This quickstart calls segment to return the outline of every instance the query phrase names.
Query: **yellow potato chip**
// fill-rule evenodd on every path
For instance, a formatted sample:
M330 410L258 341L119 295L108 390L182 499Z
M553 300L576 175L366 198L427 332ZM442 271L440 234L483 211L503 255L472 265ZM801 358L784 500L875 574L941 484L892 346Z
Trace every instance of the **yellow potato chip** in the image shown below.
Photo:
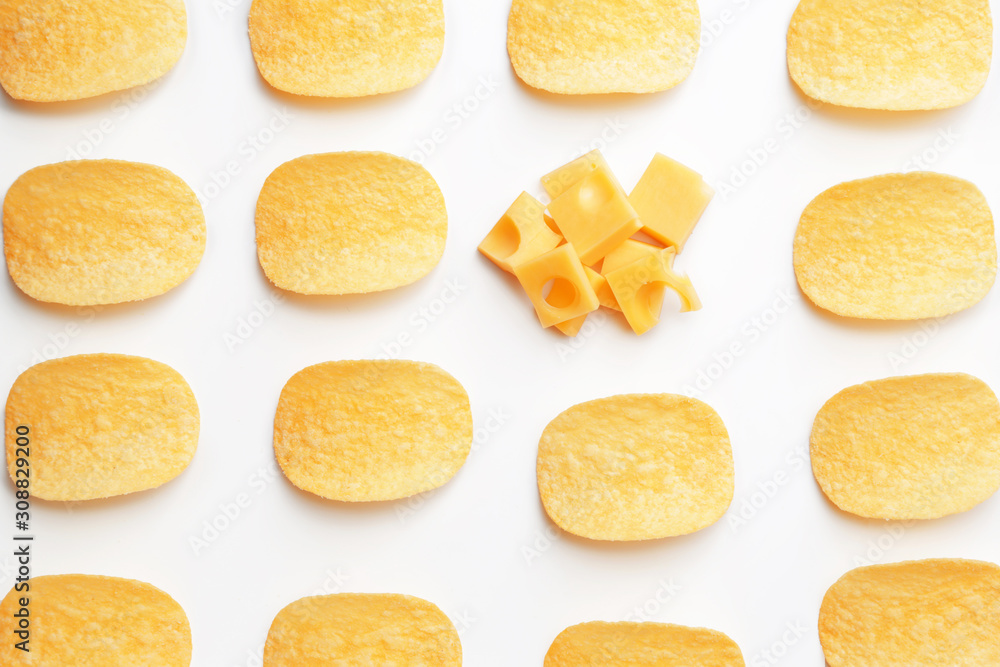
M820 609L819 634L827 664L831 667L981 667L1000 665L1000 567L992 563L957 559L931 559L857 568L844 575L826 592Z
M816 197L803 212L794 240L794 266L800 288L818 306L841 316L867 319L904 320L938 317L961 311L979 302L991 289L997 273L997 253L992 213L982 193L972 184L960 178L927 172L885 175L839 184Z
M538 486L545 511L560 528L576 535L595 540L648 540L691 533L714 523L724 514L732 499L734 488L733 460L728 433L719 415L703 401L676 395L622 395L590 401L569 408L547 425L540 440L537 463Z
M992 20L988 0L801 0L792 18L787 37L787 62L791 77L807 96L820 101L842 106L886 110L923 110L947 108L963 104L976 96L985 84L990 69L992 52Z
M443 52L445 30L443 0L253 0L249 17L249 31L252 50L260 73L270 85L280 90L299 95L344 98L393 92L412 87L424 80L437 65Z
M162 76L174 66L182 54L187 38L186 10L182 0L0 0L0 83L10 96L17 99L40 102L66 101L87 98L148 83Z
M514 0L508 22L508 51L513 68L521 80L532 87L561 94L649 93L672 88L685 79L693 69L698 54L701 24L697 0Z
M31 367L17 378L7 399L5 425L7 469L18 488L24 488L20 481L27 478L31 495L45 500L78 501L121 495L155 488L175 478L187 467L196 452L199 430L199 410L193 393L181 375L167 365L146 358L114 354L88 354L50 360Z
M814 473L825 494L841 509L863 517L890 519L931 519L972 509L1000 489L1000 403L991 389L979 379L965 374L931 374L880 380L850 387L828 400L815 419L811 439L811 460Z
M473 442L472 419L468 395L460 383L434 364L397 360L327 362L311 366L294 375L281 392L274 427L274 447L278 463L290 481L301 489L329 499L352 502L393 500L407 497L442 486L454 476L464 463Z
M704 667L744 667L745 663L739 646L725 634L714 630L651 622L588 622L566 628L556 637L545 656L544 667L605 667L609 666Z
M263 667L321 667L329 665L392 665L412 667L460 667L462 663L462 649L456 627L436 605L416 597L394 594L341 594L302 598L282 609L275 618L268 633L264 651Z
M163 294L188 278L200 262L206 245L206 228L204 214L196 196L186 183L168 170L151 165L113 160L68 161L34 168L20 176L8 191L3 204L4 249L9 273L20 289L37 300L68 305L112 304L139 300Z
M415 282L434 269L443 254L447 233L447 214L443 196L432 176L418 163L380 152L347 152L304 156L282 164L267 178L257 202L256 229L259 261L268 278L279 288L304 294L354 294L387 290Z
M12 588L0 604L0 625L4 639L0 644L0 664L7 666L28 665L35 667L134 667L138 666L185 667L191 664L192 644L189 622L183 608L166 593L147 583L115 577L71 574L37 576ZM23 641L27 652L14 645Z

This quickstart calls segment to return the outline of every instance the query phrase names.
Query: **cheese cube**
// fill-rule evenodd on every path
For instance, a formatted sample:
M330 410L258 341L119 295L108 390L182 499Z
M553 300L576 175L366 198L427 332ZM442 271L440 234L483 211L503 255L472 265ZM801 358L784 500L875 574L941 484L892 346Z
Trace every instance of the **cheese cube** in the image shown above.
M629 196L629 201L642 221L644 232L666 245L675 247L680 252L714 194L714 190L704 181L700 174L658 152Z
M478 247L479 251L505 271L512 272L512 267L525 261L536 257L556 247L561 242L562 238L551 230L545 218L543 204L526 192L520 195Z
M654 245L633 239L628 239L605 256L600 273L605 274L628 265L638 260L663 252L663 256L668 262L668 266L672 267L674 258L676 254L675 248L669 247L665 249Z
M587 174L578 182L549 203L549 211L562 234L576 249L582 262L589 266L603 258L606 254L638 231L642 226L637 214L607 168L600 166Z
M541 178L543 186L550 197L554 199L581 180L586 174L600 167L604 167L617 185L621 187L610 168L605 158L599 150L593 150Z
M600 305L620 310L615 299L612 291L606 279L599 273L588 267L583 268L598 298ZM587 315L583 315L554 325L557 329L567 336L573 337L577 335L585 322ZM554 286L549 293L549 299L560 297L556 289L565 290L565 282ZM552 297L555 292L557 297Z
M659 252L607 273L606 278L629 324L637 334L643 334L655 325L659 320L663 298L663 287L669 287L677 292L682 302L682 313L701 309L701 303L689 278L677 275L670 266L672 258L668 248Z
M543 327L549 327L586 314L597 309L600 303L581 262L572 244L567 243L514 267L514 273L531 300ZM546 295L545 288L550 282L551 287Z

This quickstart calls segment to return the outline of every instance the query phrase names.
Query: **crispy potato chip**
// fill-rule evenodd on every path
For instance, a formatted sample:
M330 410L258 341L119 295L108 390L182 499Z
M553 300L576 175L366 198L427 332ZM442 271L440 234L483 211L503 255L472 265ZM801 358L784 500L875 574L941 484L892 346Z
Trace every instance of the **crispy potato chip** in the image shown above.
M794 240L794 266L800 288L818 306L841 316L867 319L904 320L938 317L964 310L979 302L991 289L997 273L997 253L992 212L978 187L960 178L933 173L918 172L880 176L839 184L816 197L803 212Z
M110 497L155 488L175 478L187 467L196 452L199 430L199 411L193 392L180 374L167 365L146 358L114 354L87 354L45 361L28 369L17 378L7 399L5 424L7 468L13 481L24 479L24 469L29 469L30 495L46 500L77 501Z
M401 499L442 486L458 472L470 451L473 437L471 411L467 393L457 380L434 364L397 360L327 362L308 367L294 375L282 390L275 420L274 445L277 460L288 479L298 488L332 500L356 502Z
M933 559L861 567L848 572L830 587L823 599L819 619L820 640L829 667L981 667L1000 665L1000 567L992 563L957 559Z
M68 305L101 305L139 300L163 294L187 279L199 264L206 246L205 215L195 194L184 181L166 169L152 165L114 160L86 160L65 162L33 168L19 177L8 191L3 204L4 249L9 273L20 289L37 300Z
M811 439L811 457L814 474L825 494L841 509L866 518L902 519L931 519L968 510L1000 490L1000 401L983 381L965 374L932 374L885 379L854 386L840 392L825 404L815 419Z
M566 628L556 637L545 656L544 667L605 667L609 666L706 667L744 667L745 663L739 646L725 634L714 630L651 622L588 622Z
M17 99L40 102L67 101L87 98L148 83L167 73L179 61L187 39L186 10L182 0L0 0L0 83L10 96Z
M575 405L556 417L544 430L539 444L537 471L540 494L546 512L561 529L594 540L645 540L688 534L712 524L724 514L732 499L734 488L733 458L728 434L720 417L710 406L696 399L661 393L657 395L620 395Z
M791 77L807 96L820 101L842 106L886 110L923 110L947 108L963 104L976 96L985 84L990 69L992 53L992 21L988 0L801 0L792 18L787 38L787 61Z
M427 78L442 57L445 35L443 0L253 0L249 17L249 32L253 54L262 77L274 88L298 95L345 98L387 93L410 88Z
M436 605L416 597L394 594L341 594L301 598L284 608L275 618L268 633L264 651L264 667L317 667L329 665L394 665L412 667L460 667L462 663L462 649L456 627Z
M304 156L282 164L267 178L257 202L256 227L259 260L268 278L279 288L304 294L353 294L388 290L415 282L434 269L443 254L447 233L447 214L443 196L432 176L418 163L380 152L347 152Z
M508 51L513 68L521 80L532 87L561 94L648 93L669 89L683 81L692 71L698 54L701 25L697 0L562 0L514 0L508 22Z
M132 667L143 665L162 667L186 667L191 664L192 644L189 621L182 607L169 595L148 583L115 577L71 574L38 576L30 579L28 591L11 590L0 604L0 625L4 639L0 644L0 664L7 666L28 665L35 667ZM14 616L23 609L28 612L27 629L22 629L21 618ZM28 652L16 648L15 643L25 639Z

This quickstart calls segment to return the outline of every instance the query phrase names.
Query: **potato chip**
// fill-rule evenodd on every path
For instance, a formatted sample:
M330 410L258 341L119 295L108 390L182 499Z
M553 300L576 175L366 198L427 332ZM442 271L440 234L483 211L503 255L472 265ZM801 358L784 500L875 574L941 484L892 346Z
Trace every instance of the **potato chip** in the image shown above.
M282 390L275 420L274 445L277 460L288 479L301 489L329 499L354 502L390 500L404 498L442 486L458 472L470 451L473 437L471 411L467 393L458 381L434 364L397 360L327 362L311 366L295 374Z
M353 294L388 290L415 282L434 269L443 254L447 233L447 214L443 196L432 176L418 163L380 152L347 152L304 156L281 165L266 180L257 203L256 218L258 257L267 277L279 288L304 294Z
M608 666L707 667L744 667L745 663L739 646L725 634L714 630L651 622L588 622L566 628L556 637L545 656L544 667L604 667Z
M818 618L820 639L828 667L982 667L1000 665L1000 569L993 563L956 559L932 559L856 568L844 575L826 592Z
M186 667L191 664L192 642L189 621L182 607L166 593L147 583L115 577L71 574L38 576L30 579L27 592L13 587L0 604L0 625L4 639L0 644L0 664L7 666L28 665L35 667L132 667L143 665L162 667ZM14 646L16 642L26 641L26 652ZM27 609L27 619L15 615Z
M146 358L114 354L85 354L46 361L30 368L17 378L8 396L5 422L7 467L15 483L24 478L23 469L29 469L30 494L44 500L79 501L121 495L155 488L177 477L194 457L199 435L199 411L194 395L182 376L167 365Z
M91 97L148 83L167 73L179 60L187 39L186 11L183 0L0 0L0 85L15 99L39 102L68 101Z
M724 514L732 499L734 488L733 458L728 434L720 417L710 406L696 399L661 393L657 395L622 395L590 401L571 407L547 425L539 443L537 474L541 498L547 514L561 529L586 538L598 540L648 540L691 533L714 523Z
M528 86L561 94L648 93L669 89L683 81L692 71L698 54L701 25L697 0L532 0L514 0L508 22L508 52L515 72Z
M298 95L344 98L381 94L410 88L427 78L442 57L445 34L443 0L254 0L250 9L249 28L252 51L262 77L274 88Z
M68 305L114 304L144 299L163 294L187 279L200 263L206 244L205 215L195 194L180 178L163 168L145 164L113 160L86 160L65 162L33 168L19 177L8 191L3 204L4 247L9 274L21 290L37 300Z
M329 665L394 665L412 667L460 667L462 663L462 649L456 627L436 605L416 597L394 594L360 594L343 593L302 598L284 608L275 618L268 633L264 651L263 667L319 667Z
M992 212L977 186L955 177L925 172L879 176L837 185L816 197L803 212L794 240L794 263L797 279L804 293L819 307L845 317L888 320L908 320L938 317L961 311L979 302L990 291L997 274L997 253Z
M932 374L885 379L854 386L840 392L825 404L815 419L811 439L811 459L815 477L830 500L843 510L867 518L902 519L931 519L972 509L1000 489L1000 401L983 381L965 374Z
M888 110L923 110L947 108L963 104L976 96L985 84L990 69L992 52L992 21L988 0L951 0L944 2L929 0L801 0L794 14L788 31L787 58L790 76L806 95L820 101L841 106Z

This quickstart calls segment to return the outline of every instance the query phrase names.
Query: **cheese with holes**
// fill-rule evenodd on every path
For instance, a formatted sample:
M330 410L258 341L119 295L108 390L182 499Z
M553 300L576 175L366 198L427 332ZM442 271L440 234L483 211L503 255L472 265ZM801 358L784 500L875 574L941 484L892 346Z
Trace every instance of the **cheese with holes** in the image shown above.
M517 199L478 247L479 251L503 270L513 272L512 267L538 256L558 246L563 239L551 230L545 220L544 205L525 191Z
M606 277L629 324L637 334L645 333L659 321L663 298L663 286L673 289L681 299L681 312L697 311L702 307L693 285L688 277L679 275L668 265L674 255L667 250L663 250L656 254L636 261L624 267L610 272Z
M582 262L587 265L592 265L604 257L608 252L641 229L642 225L637 214L607 168L598 167L583 176L579 181L549 203L549 210L557 226L569 243L573 244Z
M543 186L550 198L555 198L577 183L586 175L595 169L603 167L611 176L615 183L620 186L609 165L602 153L596 149L584 155L543 176L541 180Z
M600 303L583 266L572 245L568 243L515 267L514 272L533 304L543 327L549 327L594 311L599 307ZM546 286L552 283L549 293L545 294Z
M679 253L714 195L714 191L697 172L661 154L657 153L629 196L629 200L643 224L643 231L666 245L675 247Z
M608 299L615 300L605 278L599 273L588 267L583 267L601 306L607 305L604 300ZM554 325L559 331L568 336L573 337L577 335L586 321L588 314L580 316ZM548 301L565 301L572 296L568 292L568 283L560 282L552 288L548 296ZM614 302L616 307L618 303Z

